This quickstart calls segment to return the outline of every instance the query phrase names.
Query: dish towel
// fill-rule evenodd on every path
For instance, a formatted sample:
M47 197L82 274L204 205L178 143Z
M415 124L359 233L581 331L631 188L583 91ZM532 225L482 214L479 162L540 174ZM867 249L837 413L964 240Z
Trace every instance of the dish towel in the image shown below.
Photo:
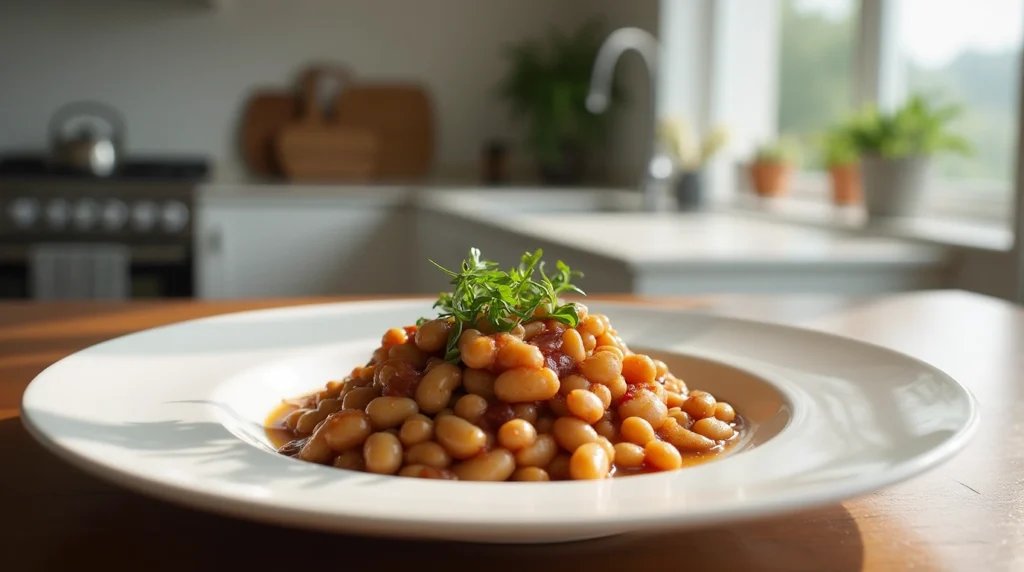
M35 245L29 248L29 284L31 297L36 300L115 300L130 298L130 251L127 246L119 244L61 244L51 243Z

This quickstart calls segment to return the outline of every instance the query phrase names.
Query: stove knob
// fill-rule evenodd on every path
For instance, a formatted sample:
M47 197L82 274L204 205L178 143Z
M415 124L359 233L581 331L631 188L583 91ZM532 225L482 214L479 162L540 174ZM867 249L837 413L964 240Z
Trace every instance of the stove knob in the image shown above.
M30 228L36 221L39 215L39 204L35 199L27 198L19 198L12 201L8 207L8 214L18 228Z
M144 232L152 230L156 224L159 212L159 208L154 202L148 201L140 201L134 207L131 214L132 224L136 230Z
M116 231L122 228L126 224L129 214L127 205L122 201L115 199L109 199L105 204L102 210L101 217L103 227L108 231Z
M48 225L54 229L63 229L67 223L70 215L70 206L67 200L58 198L52 200L47 203L45 211L45 217Z
M189 211L186 205L179 201L168 201L164 206L161 215L163 228L165 232L172 233L179 232L187 227L189 220Z
M72 217L75 227L79 230L87 230L92 227L99 217L99 204L94 200L86 198L76 202L73 210Z

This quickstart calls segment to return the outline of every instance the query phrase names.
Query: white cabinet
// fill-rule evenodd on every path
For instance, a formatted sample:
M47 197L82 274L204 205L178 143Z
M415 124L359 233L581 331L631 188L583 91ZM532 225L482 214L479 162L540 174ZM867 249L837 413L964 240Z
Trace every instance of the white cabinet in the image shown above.
M197 221L196 270L197 296L201 298L231 298L329 296L352 294L399 293L408 288L402 272L407 265L408 211L402 205L353 203L343 200L302 201L264 199L242 200L219 201L200 205Z

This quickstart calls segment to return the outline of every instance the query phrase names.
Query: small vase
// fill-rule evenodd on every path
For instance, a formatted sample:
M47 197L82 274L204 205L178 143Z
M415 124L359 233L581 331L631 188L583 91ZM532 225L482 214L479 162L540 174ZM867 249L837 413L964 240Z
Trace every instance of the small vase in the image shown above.
M869 218L907 217L916 214L922 201L928 176L929 162L928 157L916 156L897 158L884 158L876 156L864 156L861 161L861 175L863 182L865 205Z
M860 180L860 172L858 164L851 164L849 165L834 165L829 168L831 183L833 204L840 206L847 206L855 204L862 200L862 192Z
M788 164L775 162L756 162L751 167L751 174L753 181L753 186L755 191L759 196L766 197L775 197L780 196L788 190L789 182L791 175L791 169Z
M680 174L675 184L675 188L677 203L679 210L688 211L700 210L703 206L704 202L704 176L702 171L687 171Z

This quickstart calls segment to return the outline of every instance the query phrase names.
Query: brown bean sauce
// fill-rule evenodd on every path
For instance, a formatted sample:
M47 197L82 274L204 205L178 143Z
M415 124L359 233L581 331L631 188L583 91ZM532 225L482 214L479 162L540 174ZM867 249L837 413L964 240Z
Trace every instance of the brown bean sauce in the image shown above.
M529 343L538 347L544 357L547 367L555 371L561 378L574 372L576 368L576 363L571 357L562 352L562 333L564 329L555 328L557 329L548 329L532 338Z
M403 360L389 359L378 366L383 395L393 397L413 397L423 374L411 364Z

